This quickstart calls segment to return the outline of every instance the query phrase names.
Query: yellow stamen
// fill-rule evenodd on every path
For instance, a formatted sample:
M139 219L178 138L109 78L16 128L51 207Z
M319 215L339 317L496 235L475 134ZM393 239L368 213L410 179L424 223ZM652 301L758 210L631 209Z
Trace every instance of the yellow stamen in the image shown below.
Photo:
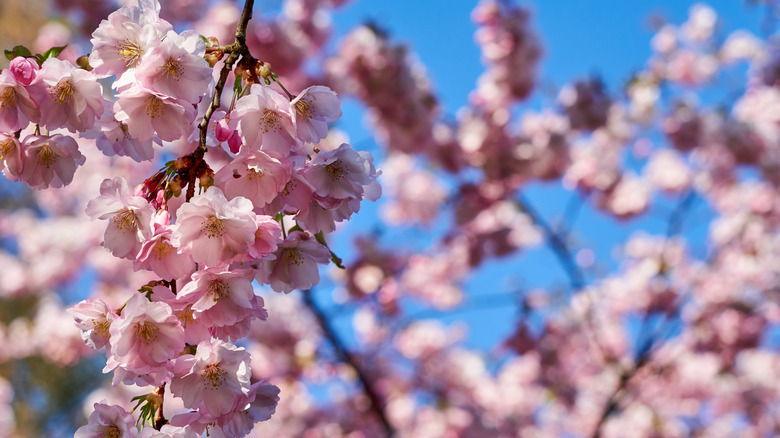
M261 124L263 125L263 129L265 133L271 132L278 132L280 129L280 116L277 112L267 109L266 109L261 119Z
M54 100L56 104L61 104L70 105L73 98L75 87L70 81L66 79L67 80L61 80L56 86L51 89L49 94Z
M46 167L47 169L51 167L57 159L59 155L55 153L49 144L45 144L39 148L37 152L37 158L36 162L40 165Z
M145 99L146 105L145 113L151 118L154 118L164 116L165 112L165 106L162 100L153 95L150 95Z
M140 59L144 53L140 46L135 42L127 38L116 46L121 59L125 64L126 67L133 67Z
M177 82L183 74L183 68L180 62L170 57L163 66L161 70L163 74L168 78L172 76Z
M295 103L295 109L298 114L303 117L308 119L312 118L314 112L314 108L312 103L304 98Z
M4 159L6 156L10 156L10 155L15 148L15 142L9 138L2 142L0 142L0 160Z
M110 426L106 426L103 432L103 434L101 438L119 438L121 435L121 431L116 425L112 424Z
M229 297L230 289L228 284L220 280L215 280L210 283L207 288L208 292L213 296L213 301L216 302L225 299Z
M13 87L5 87L0 95L0 110L6 110L14 108L17 106L17 94Z
M140 342L147 345L157 339L159 330L157 326L150 324L145 323L135 324L136 335L136 339Z
M326 171L331 180L338 180L342 178L347 174L347 170L343 164L339 161L336 161L327 165L326 166Z
M113 216L112 220L119 229L123 231L137 231L138 221L135 213L131 210L127 209L124 209L119 212Z
M226 232L224 222L215 216L212 216L202 222L202 232L206 234L209 238L222 237Z
M218 363L207 366L203 373L203 375L210 384L211 389L216 389L220 387L227 379L226 377L227 373L223 370L221 368L219 363Z
M287 249L284 254L284 264L301 265L303 262L303 257L299 250L294 248L292 249Z

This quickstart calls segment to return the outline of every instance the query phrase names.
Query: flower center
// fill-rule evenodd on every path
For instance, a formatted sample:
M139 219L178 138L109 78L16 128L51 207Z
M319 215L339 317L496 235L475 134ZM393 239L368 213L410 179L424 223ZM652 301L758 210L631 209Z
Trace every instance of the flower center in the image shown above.
M167 241L161 239L157 241L157 242L153 248L154 255L155 253L159 262L164 258L168 256L171 252L173 248Z
M92 321L94 333L98 335L103 338L108 339L109 335L109 330L110 324L107 319L100 321L94 318ZM105 314L102 315L105 317Z
M0 109L5 110L16 107L17 101L17 94L13 87L5 87L0 95Z
M13 140L9 139L6 140L0 143L0 160L4 159L5 157L10 155L11 153L15 148L15 144Z
M55 153L49 144L45 144L39 148L37 154L37 163L42 166L46 167L47 169L51 167L57 159L59 155Z
M51 89L50 96L54 99L55 103L68 105L71 103L75 89L75 86L68 80L61 80L55 87Z
M212 295L214 302L228 298L230 290L229 285L224 282L220 280L216 280L211 282L207 288L208 292Z
M342 178L347 174L347 170L343 164L339 160L329 164L324 167L326 171L331 180L338 180Z
M309 101L304 98L295 103L295 109L298 114L303 117L308 119L312 118L314 110L312 102Z
M121 435L121 431L116 425L112 424L110 425L105 427L105 428L102 435L101 434L101 438L119 438Z
M284 254L284 261L286 264L301 265L303 262L303 257L301 253L298 249L293 248L291 249L287 249Z
M144 52L141 48L136 42L132 41L128 38L127 38L121 42L117 45L118 53L121 59L125 64L125 66L129 68L134 66L140 59Z
M178 81L183 74L183 68L180 62L172 58L168 58L168 59L161 69L164 76L167 78L173 77L174 80Z
M274 111L266 109L261 119L261 124L263 125L263 129L265 133L272 132L278 132L280 125L280 117L278 113Z
M128 209L125 209L114 215L112 219L115 224L120 230L125 231L129 230L133 231L137 231L137 218L134 212Z
M156 340L158 336L159 329L157 326L150 324L145 323L135 324L136 334L136 339L140 342L144 344L148 344Z
M222 237L226 232L224 222L215 216L212 216L202 222L202 232L206 234L209 238Z
M153 95L149 95L145 100L146 106L145 112L150 118L154 118L164 116L165 110L165 106L162 100Z
M203 377L205 377L206 382L204 382L212 388L209 389L217 389L227 380L225 371L221 369L220 365L221 364L218 363L207 366L203 373Z

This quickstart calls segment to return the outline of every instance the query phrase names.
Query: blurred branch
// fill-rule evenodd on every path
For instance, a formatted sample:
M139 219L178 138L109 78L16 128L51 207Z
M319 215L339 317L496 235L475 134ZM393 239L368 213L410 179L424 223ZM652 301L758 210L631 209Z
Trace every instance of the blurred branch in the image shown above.
M582 289L585 285L585 278L583 273L577 264L571 251L566 241L562 238L560 234L554 231L550 225L546 222L527 199L522 194L518 194L516 201L521 210L529 216L535 224L543 230L548 245L551 249L569 278L570 285L573 291Z
M313 299L313 289L303 291L303 298L306 305L315 316L324 335L341 360L352 368L355 372L363 388L363 391L370 401L372 410L376 415L382 426L385 432L386 437L391 438L395 435L395 431L389 422L384 410L384 403L370 379L359 364L359 358L349 352L344 344L327 319L327 317Z
M629 382L649 361L657 341L662 330L656 330L657 326L637 350L637 355L634 366L622 372L620 376L620 380L605 406L593 433L592 438L599 438L603 426L611 415L619 411L622 400ZM680 201L668 217L666 235L663 249L661 255L658 276L668 276L668 270L663 259L669 242L672 238L681 232L685 219L697 196L695 190L690 190ZM645 312L637 337L636 344L641 341L650 324L650 309ZM672 309L664 323L673 321L678 317L682 305L678 297Z

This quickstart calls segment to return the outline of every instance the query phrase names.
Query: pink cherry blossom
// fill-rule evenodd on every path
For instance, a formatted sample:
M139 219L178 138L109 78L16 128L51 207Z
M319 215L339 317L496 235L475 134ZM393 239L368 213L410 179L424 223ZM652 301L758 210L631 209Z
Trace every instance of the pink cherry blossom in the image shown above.
M248 248L247 255L249 259L259 260L267 256L275 251L278 244L281 240L282 233L281 226L274 218L264 215L257 215L256 220L258 227L255 233L255 242Z
M229 270L224 268L207 268L196 272L192 276L192 281L182 288L176 299L192 304L195 319L202 321L209 327L220 326L228 326L239 322L250 316L253 309L252 301L257 299L251 284L255 271L248 269Z
M126 123L119 122L113 116L110 111L106 111L97 123L100 130L100 134L95 141L97 146L106 156L128 156L138 162L152 160L154 156L153 139L149 138L145 140L140 140L131 136Z
M147 140L155 136L166 141L173 141L189 135L192 123L196 115L195 108L188 102L153 91L136 84L119 94L118 99L114 105L115 116L116 120L126 125L130 136L140 141Z
M88 424L79 428L74 434L74 438L103 438L107 437L126 438L135 438L137 434L134 417L120 406L110 405L103 401L94 404L94 411L90 414Z
M135 293L125 306L119 319L113 322L109 328L110 338L110 355L116 362L116 366L135 374L145 374L158 373L165 369L170 360L175 359L184 348L184 330L179 320L173 314L171 307L163 302L154 302L147 300L143 294ZM161 379L165 374L155 377L155 384L162 383Z
M37 75L40 68L38 64L34 58L30 58L18 56L11 60L9 68L15 79L21 84L25 86L29 86Z
M273 152L269 154L261 151L247 151L239 154L229 164L218 171L215 175L215 180L218 186L222 188L226 196L231 199L240 196L247 198L257 207L261 207L273 200L290 180L292 165L287 159L275 156Z
M290 104L284 96L267 86L255 84L250 88L250 93L237 101L235 108L231 114L231 123L236 124L241 138L245 147L254 150L272 151L286 157L290 154L291 148L296 145L295 132L290 111Z
M181 278L190 273L194 270L194 263L189 253L180 251L171 244L170 240L173 234L174 227L162 219L167 216L169 221L169 214L165 210L155 216L152 233L150 237L142 243L134 262L134 270L145 269L150 270L163 279L174 280Z
M105 346L109 340L109 328L112 322L119 317L111 309L101 298L91 297L86 300L79 303L68 310L75 320L77 325L82 332L82 337L86 345L94 349L99 349Z
M180 35L171 30L161 43L149 51L135 71L135 78L147 88L161 94L185 101L194 104L198 102L212 79L211 69L208 64L203 58L205 51L205 45L198 34L193 31L188 31Z
M290 103L297 137L304 142L316 143L327 136L328 124L341 118L341 104L335 92L324 86L313 86L305 89L294 99Z
M3 134L0 134L0 162L3 165L2 170L3 174L10 180L18 180L21 176L23 165L23 155L22 146L17 138Z
M22 144L22 149L24 153L23 164L20 179L31 187L37 189L44 189L50 187L63 187L71 182L77 167L84 164L86 159L79 150L77 142L71 137L60 134L55 134L50 136L42 135L31 135L25 138Z
M50 58L44 62L35 79L29 87L30 94L37 102L41 110L40 125L52 130L64 127L75 133L92 128L96 120L104 112L104 100L101 86L91 72L78 68L71 63L54 58Z
M152 218L155 210L143 197L133 196L127 183L122 177L117 177L111 180L107 179L102 182L100 189L101 195L88 203L86 213L93 219L110 220L105 232L103 245L116 257L134 259L141 248L141 244L152 236Z
M295 289L306 290L319 283L319 276L318 263L328 263L330 256L329 250L308 234L298 231L289 233L286 239L279 244L273 260L266 260L263 265L258 271L258 280L268 284L276 291L288 293Z
M194 261L211 267L227 264L242 257L250 245L254 243L257 226L252 203L244 197L237 197L228 202L221 190L216 187L211 187L203 194L193 197L191 201L181 206L177 212L177 226L170 243L182 250L190 250Z
M13 75L10 69L0 72L0 132L13 132L24 128L31 122L38 122L40 118L40 111L36 104L32 99L22 83Z
M219 340L212 340L198 343L196 355L184 355L177 358L174 368L174 374L170 386L171 392L176 396L182 398L185 408L196 409L213 417L219 417L235 410L236 406L249 395L251 371L249 367L249 354L243 349Z
M99 26L93 33L90 42L93 47L89 59L90 64L94 69L95 74L104 76L113 75L119 76L129 68L134 68L148 51L159 43L158 33L162 30L163 34L167 31L166 27L170 28L170 24L156 28L147 18L151 16L150 10L144 13L135 6L126 6L110 14L106 20L102 20Z
M378 186L374 183L378 174L373 165L372 159L368 153L355 151L351 146L345 143L334 150L319 152L305 168L303 175L314 188L317 195L324 197L328 196L340 199L351 198L362 198L366 186L370 187L365 193L370 200L376 200L380 194L376 192Z

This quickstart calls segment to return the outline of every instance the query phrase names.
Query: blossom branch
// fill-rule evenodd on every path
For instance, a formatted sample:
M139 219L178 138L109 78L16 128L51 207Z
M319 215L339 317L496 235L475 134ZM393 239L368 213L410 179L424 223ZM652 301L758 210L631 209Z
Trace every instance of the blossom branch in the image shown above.
M248 56L248 48L246 45L246 31L248 23L252 16L254 0L246 0L236 30L234 43L228 46L222 46L219 50L228 54L215 87L214 95L198 127L200 131L199 142L198 148L192 154L192 158L196 167L203 159L206 149L206 140L209 123L214 112L220 105L222 93L230 72L232 71L234 65L241 55ZM197 172L191 172L189 176L186 197L187 202L194 196L195 182L197 176Z
M371 381L363 369L359 366L357 358L351 353L347 349L345 345L331 326L322 310L316 304L312 296L312 289L303 292L304 301L307 306L312 312L316 318L321 328L323 333L342 361L354 370L363 388L365 395L369 398L372 409L381 423L387 437L393 437L395 432L384 411L381 398Z
M569 278L571 289L575 291L581 289L585 286L584 274L576 263L568 245L559 234L555 232L552 228L541 216L527 199L522 194L518 194L516 202L520 209L529 216L534 223L541 228L550 247L566 272Z

